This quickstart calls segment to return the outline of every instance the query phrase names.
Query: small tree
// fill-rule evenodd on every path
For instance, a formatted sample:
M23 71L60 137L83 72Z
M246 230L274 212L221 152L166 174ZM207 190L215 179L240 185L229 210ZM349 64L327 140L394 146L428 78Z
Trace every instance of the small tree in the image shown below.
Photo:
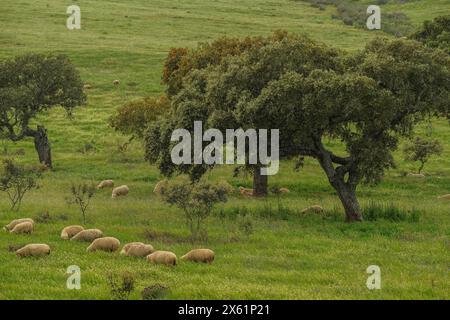
M193 240L198 239L204 220L210 215L213 208L218 202L227 202L227 195L231 192L230 187L224 184L213 185L212 183L200 182L195 184L186 182L178 182L165 185L161 188L161 195L163 200L170 205L174 205L183 211Z
M151 122L155 121L169 112L170 108L170 103L166 96L157 96L155 97L147 97L131 101L120 107L119 107L114 115L110 117L109 122L110 126L120 133L130 136L129 140L123 145L119 146L119 150L125 151L127 147L135 137L142 138L145 130Z
M30 124L36 117L44 112L57 106L62 106L70 116L75 107L86 103L86 97L83 91L83 84L78 72L68 58L63 55L28 54L0 62L0 133L12 141L19 141L29 137L34 138L34 143L40 162L51 168L52 166L51 150L46 128L39 123L35 129L31 128Z
M76 184L72 183L70 190L72 196L66 199L69 204L74 204L78 205L81 212L84 225L86 222L86 217L87 209L93 196L95 195L95 191L96 189L93 183L87 184L89 183L84 183Z
M431 156L436 155L440 155L444 149L438 140L430 140L420 137L416 137L408 144L403 149L406 161L419 162L420 166L418 170L419 175L422 171L426 162L428 161Z
M37 181L42 175L42 168L34 166L32 167L27 167L16 163L11 159L5 159L3 162L3 171L2 176L0 179L0 190L7 193L9 199L11 204L11 210L19 210L24 196L29 190L36 189L39 187Z

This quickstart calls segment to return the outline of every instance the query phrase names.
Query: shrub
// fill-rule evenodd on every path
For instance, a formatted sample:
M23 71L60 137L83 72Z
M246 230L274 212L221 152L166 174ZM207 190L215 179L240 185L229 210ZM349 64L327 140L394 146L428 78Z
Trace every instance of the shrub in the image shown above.
M110 273L107 278L108 285L110 286L110 292L113 300L128 300L130 295L134 291L135 285L135 280L132 274L128 272L123 272L119 277Z
M87 209L90 203L91 199L95 194L96 187L93 183L87 184L89 183L84 183L76 184L72 183L70 188L71 196L66 199L69 204L77 204L81 212L84 224L86 223L86 219Z
M157 96L155 97L147 97L131 101L117 109L116 113L109 119L110 126L121 133L127 135L131 135L130 142L135 136L141 138L142 138L145 130L150 123L156 120L168 112L170 107L170 103L166 96Z
M417 137L405 146L403 150L406 161L420 162L420 165L418 169L418 173L421 173L425 164L431 156L436 155L440 155L444 149L438 140L430 140L419 137Z
M37 180L41 178L44 168L41 166L37 166L27 167L16 163L11 159L3 159L3 169L2 176L0 179L0 191L6 192L10 201L11 206L11 210L19 210L24 196L30 190L39 188Z
M228 186L221 184L214 185L206 182L191 183L187 182L178 182L176 183L169 183L161 187L161 195L163 200L170 205L174 205L183 211L183 212L193 240L196 240L205 235L205 230L202 231L204 221L211 213L214 206L218 203L227 201L227 196L231 191Z

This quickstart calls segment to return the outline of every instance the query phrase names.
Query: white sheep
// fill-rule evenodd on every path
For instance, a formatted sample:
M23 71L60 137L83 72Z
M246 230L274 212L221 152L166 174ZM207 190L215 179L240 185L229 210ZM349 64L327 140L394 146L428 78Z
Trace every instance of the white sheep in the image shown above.
M17 256L21 257L36 256L40 256L49 255L51 250L50 251L50 247L46 244L28 244L15 252Z
M110 179L106 180L104 180L100 182L97 186L97 189L101 189L106 188L114 187L114 181Z
M125 196L129 193L129 189L128 186L124 185L121 185L121 186L114 188L112 192L112 197L113 199L120 196Z

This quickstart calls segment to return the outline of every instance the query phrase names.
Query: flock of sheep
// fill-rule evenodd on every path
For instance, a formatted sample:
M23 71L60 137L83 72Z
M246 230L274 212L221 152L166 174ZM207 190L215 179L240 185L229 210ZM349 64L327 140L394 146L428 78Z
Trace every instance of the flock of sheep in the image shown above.
M85 229L79 225L72 225L64 228L61 232L60 238L65 240L91 242L87 248L87 252L103 251L110 252L115 252L119 250L121 243L117 238L111 237L104 237L102 231L98 229ZM177 265L177 257L175 253L168 251L155 250L152 245L139 242L133 242L124 245L120 253L125 256L136 257L144 257L148 261L156 264ZM3 228L13 234L30 234L34 231L35 223L33 219L29 218L21 218L12 221ZM49 255L51 250L49 245L45 244L28 244L15 251L17 256L22 257L34 256L36 257ZM212 263L216 254L211 249L194 249L181 257L181 260L196 262ZM128 195L129 190L128 186L124 185L114 188L114 180L104 180L97 185L97 189L112 188L112 198Z
M113 237L103 237L103 232L98 229L85 229L81 226L77 225L71 225L63 229L60 236L64 240L91 242L86 251L91 252L99 251L114 252L119 250L121 244L119 240ZM126 256L139 257L145 257L147 261L158 264L172 265L176 265L177 261L177 256L172 252L155 250L152 245L139 242L133 242L125 245L119 253ZM34 230L35 222L30 218L23 218L11 221L4 229L13 234L31 234ZM20 257L49 255L51 250L48 244L29 244L17 250L16 254ZM209 249L193 249L186 254L180 259L195 262L212 263L215 255L213 251ZM128 195L129 191L128 186L124 185L114 188L114 180L104 180L97 185L97 189L112 188L112 198ZM312 212L317 213L323 212L323 208L318 205L314 205L301 210L302 213ZM253 196L253 189L239 187L240 193L245 196ZM159 181L154 189L155 194L159 192L164 181ZM445 200L450 200L450 193L437 198ZM285 188L280 188L279 193L287 193L290 191Z
M73 225L63 228L60 237L65 240L91 242L87 248L87 252L103 251L110 252L115 252L119 250L121 243L117 238L111 237L103 237L103 232L98 229L85 229L81 226L77 225ZM147 261L158 264L172 265L176 265L177 261L177 257L173 252L167 251L158 251L154 249L152 245L139 242L132 242L123 246L120 254L132 257L144 257ZM13 234L31 234L34 230L35 222L30 218L20 218L12 221L3 228ZM49 255L51 250L49 245L45 244L29 244L15 251L18 257L24 257L32 256L36 257ZM182 260L207 263L212 263L215 255L213 251L209 249L194 249L181 257Z

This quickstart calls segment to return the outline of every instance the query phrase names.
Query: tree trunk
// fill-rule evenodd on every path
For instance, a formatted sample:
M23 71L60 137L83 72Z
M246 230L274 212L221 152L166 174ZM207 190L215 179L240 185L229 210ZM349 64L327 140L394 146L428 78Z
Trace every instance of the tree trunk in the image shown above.
M38 125L37 130L34 134L34 140L35 148L38 154L39 160L40 163L46 165L49 169L50 167L51 170L52 166L51 147L48 139L47 132L47 131L44 126Z
M345 211L346 216L345 221L348 222L362 221L363 219L361 209L358 200L356 196L356 190L353 188L346 185L343 181L339 181L335 183L334 182L333 186L337 192Z
M261 175L260 168L261 167L255 167L253 174L253 196L260 197L266 197L268 193L268 176L266 175Z

